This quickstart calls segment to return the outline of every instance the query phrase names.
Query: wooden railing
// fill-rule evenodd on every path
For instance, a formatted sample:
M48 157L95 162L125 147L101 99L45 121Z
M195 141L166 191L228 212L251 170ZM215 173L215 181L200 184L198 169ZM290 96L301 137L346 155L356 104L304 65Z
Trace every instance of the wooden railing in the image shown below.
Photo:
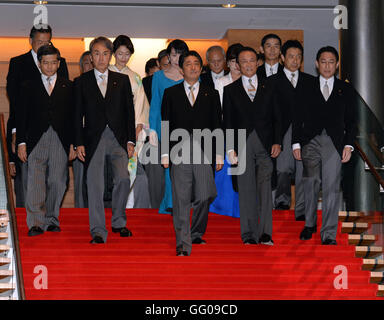
M19 244L19 240L15 210L15 203L13 195L13 191L10 173L9 162L9 157L7 147L6 137L6 133L4 121L4 116L1 112L0 117L0 126L1 134L2 148L3 162L8 201L8 205L9 217L11 221L12 229L12 240L14 249L15 257L15 263L17 267L17 271L16 275L18 284L19 296L20 300L25 300L25 295L23 275L21 262L21 258Z

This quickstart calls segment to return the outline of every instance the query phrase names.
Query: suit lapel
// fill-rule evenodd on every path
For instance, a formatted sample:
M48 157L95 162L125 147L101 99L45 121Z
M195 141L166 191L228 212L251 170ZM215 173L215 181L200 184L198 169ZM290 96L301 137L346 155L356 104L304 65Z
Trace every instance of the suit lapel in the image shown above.
M31 71L34 75L39 76L41 75L40 69L37 66L33 58L31 51L30 51L26 54L26 58L27 64L29 64L31 67Z

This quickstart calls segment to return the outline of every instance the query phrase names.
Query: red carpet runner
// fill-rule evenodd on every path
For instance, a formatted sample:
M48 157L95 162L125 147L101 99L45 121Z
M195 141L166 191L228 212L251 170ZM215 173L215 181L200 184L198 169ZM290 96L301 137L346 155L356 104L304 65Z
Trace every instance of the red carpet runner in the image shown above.
M347 245L347 234L337 234L338 246L321 246L319 230L310 241L302 241L298 239L304 223L294 221L293 212L274 211L273 222L275 246L255 245L243 245L240 238L239 219L210 213L206 237L207 245L194 245L191 257L175 257L175 242L171 216L159 214L154 210L128 210L128 227L133 233L133 238L121 238L109 231L107 244L89 245L88 209L61 209L61 233L47 233L34 237L27 237L26 214L24 209L17 209L17 216L25 287L27 299L142 299L148 300L243 299L376 299L377 285L369 283L369 271L361 271L362 259L355 258L355 247ZM348 268L348 289L335 290L334 281L338 274L333 271L339 264ZM46 266L48 273L48 289L34 289L34 280L41 272L36 266ZM112 212L106 211L107 230L111 230L110 220Z

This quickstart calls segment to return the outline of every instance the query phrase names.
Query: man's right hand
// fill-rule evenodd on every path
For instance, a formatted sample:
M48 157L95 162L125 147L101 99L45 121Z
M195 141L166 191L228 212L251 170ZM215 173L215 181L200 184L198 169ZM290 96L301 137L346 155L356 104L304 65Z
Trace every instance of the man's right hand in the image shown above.
M12 133L11 144L11 148L13 153L15 154L16 152L16 133Z
M230 160L231 165L237 165L238 163L238 159L237 155L235 151L230 151L232 152L229 152L228 156L229 162Z
M293 155L296 160L300 161L302 160L301 155L301 149L297 149L293 150Z
M169 158L168 156L164 156L162 157L161 158L161 164L165 169L169 168Z
M86 157L85 151L85 147L83 146L78 146L76 149L76 153L78 158L82 161L84 162L85 160L85 155Z
M23 144L18 146L18 151L17 149L19 159L24 163L27 162L27 153L26 144Z
M9 163L10 171L10 175L13 177L15 177L16 173L16 168L15 163Z

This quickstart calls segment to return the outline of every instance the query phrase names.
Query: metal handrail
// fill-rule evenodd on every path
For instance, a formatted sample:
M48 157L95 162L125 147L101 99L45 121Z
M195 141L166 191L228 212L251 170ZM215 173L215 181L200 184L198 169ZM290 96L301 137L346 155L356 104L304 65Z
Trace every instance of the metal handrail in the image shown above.
M8 201L8 205L9 215L12 222L12 238L14 249L17 268L17 276L19 292L19 296L21 300L25 300L25 294L23 274L22 270L21 257L19 243L19 237L18 233L16 216L15 211L15 204L13 195L11 179L9 163L9 156L8 154L5 130L4 117L3 113L0 113L0 124L2 147L2 153L4 161L4 170L5 176Z

